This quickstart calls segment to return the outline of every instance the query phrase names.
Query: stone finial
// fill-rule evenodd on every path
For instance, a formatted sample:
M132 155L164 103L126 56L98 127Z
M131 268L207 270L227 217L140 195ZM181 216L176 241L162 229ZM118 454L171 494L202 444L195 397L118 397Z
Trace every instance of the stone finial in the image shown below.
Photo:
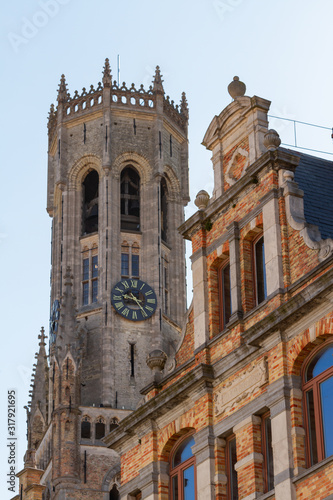
M280 146L281 142L279 135L274 129L270 129L265 133L263 143L266 148L270 151L274 151L275 150Z
M283 174L283 176L285 180L286 181L293 182L294 180L294 172L293 172L289 170L285 170Z
M204 190L202 190L198 192L196 198L194 202L196 206L197 206L199 210L205 210L208 204L208 202L210 198L209 194Z
M147 357L146 362L148 366L154 373L154 375L160 375L164 368L165 364L167 360L167 356L162 350L156 349L149 353Z
M107 57L105 60L105 64L103 68L103 83L104 87L110 87L112 82L111 70L110 67L109 60Z
M62 102L66 102L66 101L68 97L67 89L67 85L64 73L63 75L62 73L58 91L58 97L57 99L59 103Z
M45 331L43 326L42 328L41 326L40 335L38 335L38 339L40 340L39 345L40 346L44 345L44 346L46 345L45 340L48 337L45 335Z
M228 91L231 97L234 99L237 97L243 97L245 94L246 90L246 86L243 82L239 81L239 77L238 76L234 76L233 80L228 86Z
M153 90L154 92L158 92L164 94L163 81L161 77L160 68L159 66L156 66L156 68L153 83Z
M187 104L186 93L184 92L182 92L181 102L180 109L181 114L185 116L186 119L188 119L189 115L188 102Z

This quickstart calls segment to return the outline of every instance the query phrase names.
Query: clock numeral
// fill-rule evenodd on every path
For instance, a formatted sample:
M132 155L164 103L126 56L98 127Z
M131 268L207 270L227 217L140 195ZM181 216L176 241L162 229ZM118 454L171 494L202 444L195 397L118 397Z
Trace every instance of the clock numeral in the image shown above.
M132 319L134 319L132 320L137 319L137 315L136 311L132 311Z
M122 300L122 296L120 295L113 295L113 299L114 301L118 300L118 301Z
M122 302L118 302L114 304L115 306L118 310L122 308L123 306L124 308L124 304Z
M145 294L147 296L153 294L153 291L152 290L148 290Z
M147 303L155 304L156 303L156 299L150 299L152 298L148 299L147 298Z
M136 280L131 280L131 287L136 288L137 288L138 284L138 281Z
M149 306L145 306L145 309L150 312L153 312L155 310L153 308Z
M142 309L141 311L142 317L148 317L147 312L146 314L145 310Z
M141 291L144 287L145 285L145 284L144 282L140 288Z
M130 311L128 308L126 308L120 313L124 316L127 317Z
M119 291L121 293L124 291L118 287L115 287L115 290Z
M129 283L128 285L127 281L123 281L125 282L121 282L125 289L128 289L129 287Z

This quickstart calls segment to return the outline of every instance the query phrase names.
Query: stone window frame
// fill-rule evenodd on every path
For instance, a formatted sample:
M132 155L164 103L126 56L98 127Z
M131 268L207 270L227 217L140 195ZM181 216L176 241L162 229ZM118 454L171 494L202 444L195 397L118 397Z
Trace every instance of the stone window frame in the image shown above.
M172 467L173 458L182 443L186 440L194 436L195 432L196 431L192 431L177 439L170 451L169 458L169 499L174 500L173 496L172 485L172 479L177 476L181 479L178 483L179 491L178 496L178 500L184 500L182 484L182 472L187 469L193 465L194 466L195 498L194 500L197 500L197 483L196 462L196 458L193 452L192 456L183 462L181 462L178 466Z
M306 453L306 462L308 468L319 463L329 457L325 457L323 422L323 418L321 410L321 402L319 384L333 376L333 366L329 367L318 375L306 382L306 373L313 358L323 350L323 351L328 347L333 345L333 341L329 339L329 341L319 345L307 356L303 363L301 372L303 400L304 424L305 431ZM311 389L313 390L314 398L314 420L317 460L316 462L313 462L311 452L309 418L306 396Z
M131 244L127 241L123 239L121 246L121 278L131 278L140 279L140 247L139 242L135 241ZM128 260L127 264L128 266L128 274L123 273L123 256L128 255ZM138 273L133 274L134 267L134 256L138 256L137 267L138 265Z

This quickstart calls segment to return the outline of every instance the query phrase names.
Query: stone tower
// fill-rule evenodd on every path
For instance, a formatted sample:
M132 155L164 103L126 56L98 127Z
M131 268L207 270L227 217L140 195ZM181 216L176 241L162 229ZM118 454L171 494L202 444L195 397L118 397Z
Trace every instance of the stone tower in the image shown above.
M150 351L157 348L172 356L186 308L184 244L177 230L183 221L183 210L188 201L188 145L187 134L188 112L186 99L183 93L180 107L176 106L165 97L159 67L149 90L112 83L110 67L106 59L103 75L103 83L70 97L63 75L59 86L57 111L51 108L49 121L48 202L47 210L53 220L51 289L51 300L59 318L59 332L55 331L52 340L58 347L64 342L61 298L64 293L64 278L67 267L71 270L77 310L75 316L79 330L84 331L86 339L81 368L81 404L133 410L138 402L139 391L147 382L149 375L146 358ZM112 303L111 291L118 282L124 282L120 289L131 284L130 279L146 282L145 292L152 289L156 296L156 302L141 308L142 302L130 301L131 291L121 303L116 300Z
M20 473L20 491L27 492L28 499L84 498L104 499L106 492L114 490L116 499L119 482L119 461L116 453L106 448L101 439L140 404L140 390L172 369L186 310L185 259L184 242L177 229L184 221L184 207L189 200L188 181L188 107L184 92L179 106L165 96L159 66L149 90L113 83L108 58L103 73L103 83L70 97L64 75L60 80L57 108L51 106L48 125L49 136L47 210L52 219L51 307L49 361L46 354L44 330L40 336L40 347L36 363L28 412L28 448L25 458L25 468Z

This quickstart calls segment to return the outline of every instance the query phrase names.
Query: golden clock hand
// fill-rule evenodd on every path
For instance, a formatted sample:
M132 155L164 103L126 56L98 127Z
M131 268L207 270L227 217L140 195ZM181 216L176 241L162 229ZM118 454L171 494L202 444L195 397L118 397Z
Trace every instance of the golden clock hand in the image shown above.
M132 297L131 297L134 301L138 303L143 301L134 296L132 292L130 292Z

